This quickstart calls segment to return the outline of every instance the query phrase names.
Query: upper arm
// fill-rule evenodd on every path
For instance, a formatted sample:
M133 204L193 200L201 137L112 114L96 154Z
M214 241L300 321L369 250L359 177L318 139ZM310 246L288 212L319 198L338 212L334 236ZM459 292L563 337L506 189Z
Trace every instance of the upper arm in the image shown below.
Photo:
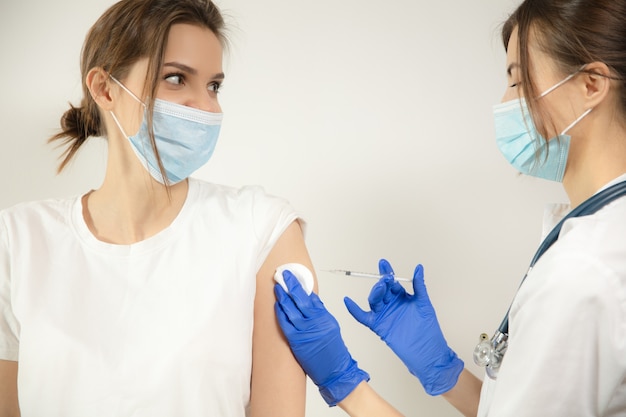
M0 417L19 417L20 415L17 392L17 377L18 363L13 361L0 360Z
M314 270L305 245L302 231L298 222L294 221L288 227L276 243L258 272L254 311L253 352L251 392L251 417L291 417L304 416L305 404L306 376L294 357L282 333L275 317L274 308L275 301L273 276L276 268L286 263L301 263L310 269L315 277ZM313 289L317 292L317 280Z

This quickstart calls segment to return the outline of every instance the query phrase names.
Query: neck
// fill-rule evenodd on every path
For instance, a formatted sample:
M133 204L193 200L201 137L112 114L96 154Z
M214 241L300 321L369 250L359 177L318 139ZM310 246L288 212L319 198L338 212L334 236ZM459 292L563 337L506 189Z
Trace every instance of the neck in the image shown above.
M575 207L590 197L606 184L626 172L626 130L623 125L614 119L606 120L596 118L587 132L573 133L567 167L563 182L564 187L569 197L572 207Z
M120 182L118 178L107 176L101 187L83 197L83 214L87 225L96 238L105 242L117 244L132 244L146 239L158 233L168 227L177 216L185 202L188 190L188 181L186 180L170 187L169 194L167 188L154 180L148 175L149 180L142 176L138 181L125 180Z

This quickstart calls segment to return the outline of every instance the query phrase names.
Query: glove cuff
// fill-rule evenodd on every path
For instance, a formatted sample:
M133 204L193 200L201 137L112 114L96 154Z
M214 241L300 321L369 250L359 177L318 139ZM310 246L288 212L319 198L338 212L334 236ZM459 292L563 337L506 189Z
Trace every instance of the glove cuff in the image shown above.
M351 362L349 368L335 379L319 387L320 394L330 407L335 406L344 399L363 381L369 381L370 377L368 373L357 367L357 362L351 359Z
M464 368L464 363L453 350L449 350L449 358L444 365L435 365L433 370L435 374L434 377L427 380L420 380L427 394L434 396L440 395L445 393L452 389L457 383L460 375Z

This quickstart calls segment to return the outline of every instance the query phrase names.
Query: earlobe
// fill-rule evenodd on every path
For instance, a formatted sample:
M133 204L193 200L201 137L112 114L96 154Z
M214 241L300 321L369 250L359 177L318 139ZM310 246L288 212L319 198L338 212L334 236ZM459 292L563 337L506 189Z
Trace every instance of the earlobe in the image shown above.
M85 79L86 86L97 105L106 111L111 110L113 106L113 100L110 91L110 86L108 73L103 69L99 67L90 69Z

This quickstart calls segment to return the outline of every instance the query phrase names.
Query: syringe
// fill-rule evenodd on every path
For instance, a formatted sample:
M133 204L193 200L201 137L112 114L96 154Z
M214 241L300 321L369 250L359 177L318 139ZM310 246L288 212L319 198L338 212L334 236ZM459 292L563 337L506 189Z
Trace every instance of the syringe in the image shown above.
M322 270L325 272L329 272L349 276L369 278L379 279L383 277L383 275L379 274L353 271L338 269L331 270ZM411 282L413 279L398 277L394 275L394 280L400 281Z

